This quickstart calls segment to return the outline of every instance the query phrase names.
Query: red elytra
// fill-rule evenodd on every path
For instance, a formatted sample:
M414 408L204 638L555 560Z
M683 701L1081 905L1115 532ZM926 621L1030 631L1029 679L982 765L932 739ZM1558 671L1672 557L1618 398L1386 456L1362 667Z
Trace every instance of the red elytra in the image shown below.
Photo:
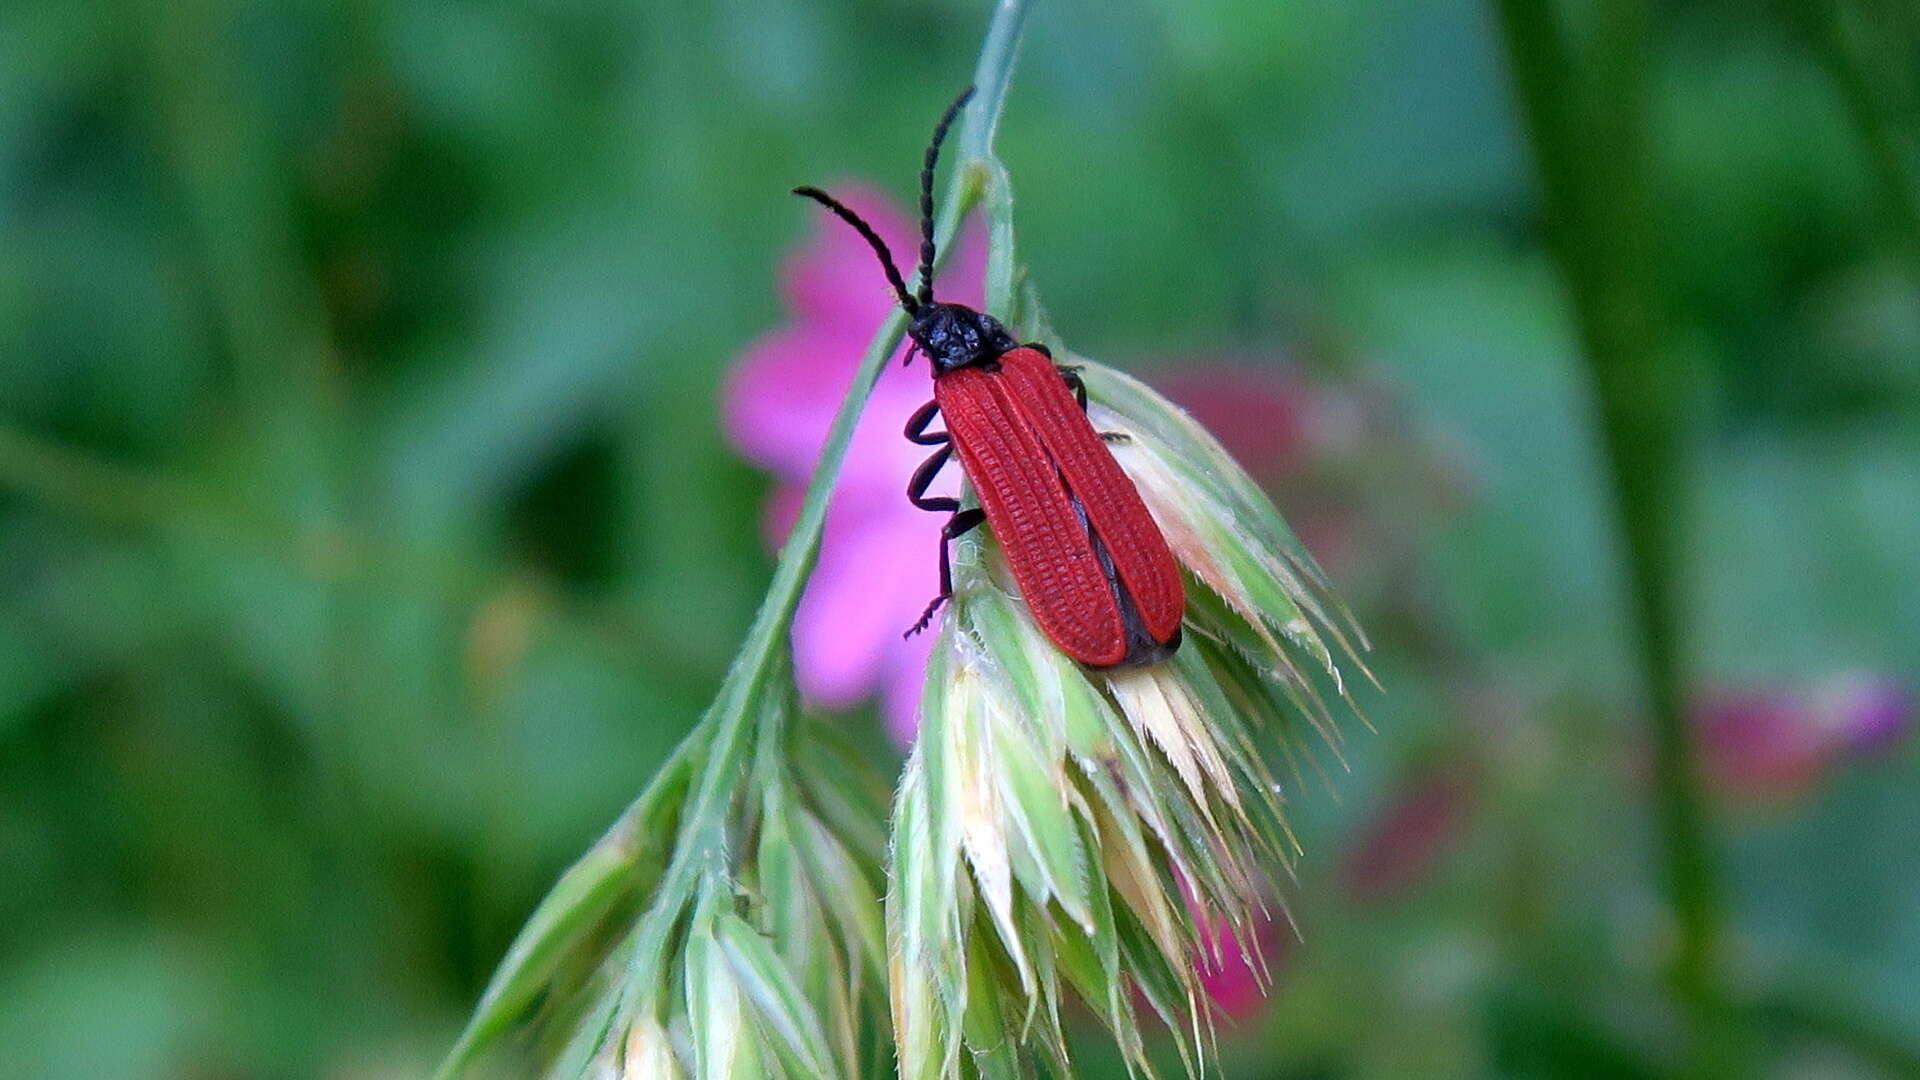
M907 494L916 507L949 514L940 549L940 591L909 635L924 629L940 605L951 597L950 541L984 521L992 526L1023 598L1040 628L1064 654L1095 668L1140 665L1167 659L1179 645L1186 597L1172 552L1139 493L1085 415L1086 391L1074 369L1056 366L1042 344L1019 345L996 319L972 308L933 300L931 283L935 255L932 184L939 148L954 119L973 91L969 87L947 110L936 127L921 173L921 237L918 292L909 292L886 244L863 219L818 188L795 188L795 193L818 201L859 232L872 248L910 321L907 334L934 370L934 400L907 421L907 439L940 448L915 472ZM957 499L924 494L936 474L956 452L979 498L980 508L963 508ZM945 416L947 431L927 431L936 413Z
M1051 359L1038 349L1022 347L1000 355L998 371L975 365L957 368L936 377L933 394L958 455L1036 623L1063 652L1086 665L1105 667L1161 659L1177 639L1184 614L1184 590L1173 554L1134 485L1091 424Z

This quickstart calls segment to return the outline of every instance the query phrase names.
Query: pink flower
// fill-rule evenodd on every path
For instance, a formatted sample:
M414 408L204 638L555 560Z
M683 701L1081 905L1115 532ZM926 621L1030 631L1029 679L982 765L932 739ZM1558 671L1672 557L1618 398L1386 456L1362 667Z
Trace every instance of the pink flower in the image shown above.
M890 728L903 742L912 737L933 629L908 641L900 637L938 590L937 546L942 517L913 508L904 495L908 478L930 450L907 442L900 432L908 416L932 395L924 366L904 370L896 361L882 374L858 426L827 518L819 566L807 586L793 626L796 673L803 695L812 706L844 709L880 693ZM790 528L832 419L868 341L895 304L871 252L854 232L822 214L807 245L787 261L783 274L788 321L752 344L734 366L723 398L724 425L730 439L743 455L772 473L778 483L765 508L769 542L778 543ZM1247 461L1265 463L1293 452L1296 436L1271 430L1249 408L1292 433L1294 406L1285 398L1294 381L1216 380L1214 400L1233 400L1237 384L1254 396L1243 401L1242 421L1227 431ZM1232 1018L1249 1016L1265 1001L1259 980L1230 934L1222 934L1220 965L1202 967L1201 981L1219 1009ZM912 223L873 188L848 183L837 188L840 198L874 225L901 259L918 250ZM979 305L986 253L983 231L966 232L940 280L940 297ZM1257 932L1270 965L1285 953L1286 940L1270 923ZM957 492L958 469L951 466L935 490Z
M1357 372L1331 378L1311 378L1297 365L1279 365L1269 356L1194 361L1156 381L1165 394L1192 414L1271 495L1307 549L1337 579L1368 578L1393 569L1380 566L1381 554L1402 551L1422 538L1407 530L1433 518L1450 516L1471 499L1474 483L1470 469L1442 438L1414 421L1394 388ZM1359 489L1373 492L1368 499L1355 501Z
M793 634L797 678L804 698L813 706L843 710L880 693L891 730L902 739L911 738L933 629L908 641L901 638L938 590L937 547L942 516L915 509L905 498L905 484L930 449L907 442L900 432L909 415L932 395L924 362L904 370L896 359L882 374L858 426L828 514L819 563L797 611ZM871 251L855 232L822 213L807 244L784 264L783 291L789 320L750 346L732 370L723 400L725 430L742 455L774 474L778 484L766 508L769 537L777 544L791 524L832 420L868 343L895 303ZM873 224L901 261L911 262L917 250L916 226L872 187L848 183L837 189L843 201ZM941 298L979 305L985 264L984 233L967 230L939 280ZM958 466L950 466L935 491L957 492Z
M1877 756L1889 751L1906 737L1914 714L1915 702L1911 688L1893 679L1868 672L1852 672L1830 678L1817 687L1813 696L1816 714L1824 718L1835 743L1844 753L1854 756Z
M1258 366L1227 362L1201 364L1168 373L1155 384L1164 395L1191 413L1255 479L1268 483L1303 469L1325 438L1325 413L1318 395L1291 369L1276 369L1263 362Z
M1902 739L1910 725L1914 704L1909 690L1891 679L1866 673L1849 673L1803 687L1720 691L1708 694L1693 713L1708 781L1724 794L1748 799L1782 801L1805 794L1836 765L1849 758L1879 753Z
M1341 877L1345 893L1355 902L1378 902L1402 896L1422 882L1463 833L1471 802L1469 786L1462 777L1440 769L1416 775L1400 789L1360 832L1343 863Z
M1292 938L1276 921L1263 921L1257 929L1258 961L1265 969L1265 978L1249 959L1237 938L1223 926L1216 927L1220 952L1217 964L1210 961L1200 965L1199 972L1201 986L1219 1013L1233 1020L1245 1020L1259 1013L1267 1003L1272 980L1285 964L1292 945Z
M1356 525L1352 508L1315 487L1318 474L1353 441L1349 430L1356 404L1345 393L1311 386L1295 366L1275 367L1269 359L1248 357L1248 363L1230 359L1201 361L1156 379L1156 386L1171 400L1189 412L1279 504L1309 552L1338 575L1346 566Z

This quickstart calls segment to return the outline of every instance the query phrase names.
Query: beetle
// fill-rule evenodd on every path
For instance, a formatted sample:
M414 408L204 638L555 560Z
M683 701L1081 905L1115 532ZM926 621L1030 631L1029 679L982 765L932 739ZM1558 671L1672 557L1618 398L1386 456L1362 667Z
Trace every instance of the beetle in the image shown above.
M1106 445L1124 436L1097 432L1086 416L1087 391L1074 366L1056 365L1044 343L1018 343L997 319L961 304L935 301L931 288L935 258L933 181L940 148L957 114L973 93L970 87L949 106L934 129L920 176L919 290L910 292L884 240L858 215L818 187L797 187L793 193L819 202L857 231L874 251L908 321L908 364L916 352L927 356L933 375L933 399L913 414L904 428L907 440L937 448L912 475L906 494L915 507L949 515L940 535L940 591L907 636L921 632L952 594L951 542L984 522L992 527L1020 592L1039 627L1063 653L1096 669L1145 665L1169 658L1180 644L1186 594L1173 553L1137 490ZM958 499L926 494L937 473L956 455L977 495L979 507L963 507ZM944 417L946 431L928 431L936 416Z

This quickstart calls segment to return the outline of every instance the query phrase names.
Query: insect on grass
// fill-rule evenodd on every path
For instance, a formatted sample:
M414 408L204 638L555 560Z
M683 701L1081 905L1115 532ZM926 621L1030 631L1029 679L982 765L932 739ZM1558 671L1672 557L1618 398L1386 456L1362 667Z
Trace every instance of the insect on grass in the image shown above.
M918 291L910 291L886 244L869 224L825 191L803 186L794 192L819 202L853 227L871 245L902 308L910 317L908 363L916 352L926 355L933 371L934 399L908 419L904 435L914 443L938 447L913 475L906 493L916 507L949 515L941 534L940 591L908 635L922 631L952 594L950 542L984 522L994 530L1016 583L1040 627L1062 652L1094 668L1137 666L1163 661L1179 647L1185 608L1184 588L1172 551L1135 487L1086 416L1087 394L1074 368L1056 364L1044 344L1019 344L996 318L961 304L933 299L935 253L932 185L940 147L956 115L973 93L970 87L951 104L935 128L921 172L921 236ZM978 496L979 507L963 507L959 499L926 494L936 474L956 456ZM928 431L936 416L945 419L946 430Z

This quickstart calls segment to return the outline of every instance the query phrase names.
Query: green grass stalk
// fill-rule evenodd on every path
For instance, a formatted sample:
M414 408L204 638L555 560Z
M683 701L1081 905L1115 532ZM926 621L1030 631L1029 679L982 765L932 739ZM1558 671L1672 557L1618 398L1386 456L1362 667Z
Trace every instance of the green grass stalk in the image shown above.
M1663 346L1663 318L1650 209L1650 157L1645 131L1650 12L1644 0L1623 0L1606 6L1587 49L1575 56L1549 0L1501 0L1496 6L1520 106L1535 155L1550 241L1570 295L1593 393L1623 551L1623 574L1636 659L1643 683L1653 751L1654 814L1659 836L1662 888L1675 923L1669 982L1692 1031L1692 1075L1730 1075L1734 1040L1725 984L1724 907L1713 838L1702 790L1698 748L1686 715L1676 583L1684 522L1679 478L1678 374Z

